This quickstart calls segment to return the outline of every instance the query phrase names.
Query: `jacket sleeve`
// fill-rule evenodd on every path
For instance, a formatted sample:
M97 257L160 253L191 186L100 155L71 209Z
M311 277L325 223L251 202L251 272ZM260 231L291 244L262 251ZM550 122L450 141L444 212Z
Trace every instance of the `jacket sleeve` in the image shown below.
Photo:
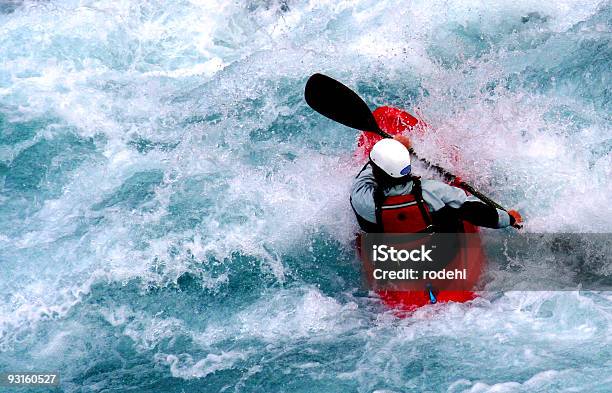
M376 182L373 175L371 166L368 163L357 176L352 187L350 199L351 205L356 214L368 222L376 224L376 220L374 194L376 186Z
M422 181L423 197L433 211L437 211L447 206L458 210L459 217L478 226L483 226L493 228L504 228L511 224L510 218L507 212L487 205L475 196L467 196L464 190L439 181L431 180Z

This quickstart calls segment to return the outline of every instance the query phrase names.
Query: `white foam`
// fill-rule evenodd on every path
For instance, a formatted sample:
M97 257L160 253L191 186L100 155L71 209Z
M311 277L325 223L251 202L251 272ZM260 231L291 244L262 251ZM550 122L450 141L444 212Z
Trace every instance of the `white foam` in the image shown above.
M231 351L218 354L208 354L205 358L195 361L190 355L184 354L180 356L172 355L166 356L164 362L170 365L170 371L173 377L178 378L187 379L202 378L217 371L231 369L235 363L246 358L245 353L234 351Z
M332 298L325 296L315 289L308 289L304 292L284 291L273 295L271 299L266 298L259 303L254 305L238 316L241 335L259 338L271 343L276 343L280 340L294 340L304 337L335 335L355 327L351 322L356 322L350 315L355 305L350 303L343 305ZM349 314L346 319L341 316L345 313Z

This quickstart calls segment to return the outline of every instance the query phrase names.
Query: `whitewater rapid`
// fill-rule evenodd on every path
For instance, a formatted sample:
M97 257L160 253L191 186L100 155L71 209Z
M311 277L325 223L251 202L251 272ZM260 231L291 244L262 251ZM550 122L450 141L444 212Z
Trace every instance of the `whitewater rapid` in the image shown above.
M431 305L401 320L363 289L353 246L356 225L348 200L349 185L359 168L353 160L356 132L325 119L308 108L302 97L305 81L313 72L324 72L354 88L371 106L392 105L417 113L433 131L413 141L419 154L456 172L495 199L524 213L526 232L606 233L612 231L612 142L610 81L612 8L608 1L400 1L148 1L12 1L0 4L0 371L53 370L60 371L62 392L184 391L401 392L441 391L458 392L611 391L612 294L599 291L552 291L489 293L470 304ZM596 273L609 279L610 263Z

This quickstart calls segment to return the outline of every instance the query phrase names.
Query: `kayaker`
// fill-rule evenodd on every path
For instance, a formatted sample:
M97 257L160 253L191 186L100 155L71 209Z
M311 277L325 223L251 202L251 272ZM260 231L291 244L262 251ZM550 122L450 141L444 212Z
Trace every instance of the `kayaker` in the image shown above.
M382 139L375 144L370 153L368 162L358 174L352 188L350 201L362 231L373 233L393 232L400 233L435 232L442 233L461 232L462 219L475 225L492 228L502 228L510 226L519 227L522 220L521 215L515 210L506 211L492 207L473 196L468 196L464 190L436 180L422 180L412 175L409 149L411 145L408 137L398 134L392 139Z

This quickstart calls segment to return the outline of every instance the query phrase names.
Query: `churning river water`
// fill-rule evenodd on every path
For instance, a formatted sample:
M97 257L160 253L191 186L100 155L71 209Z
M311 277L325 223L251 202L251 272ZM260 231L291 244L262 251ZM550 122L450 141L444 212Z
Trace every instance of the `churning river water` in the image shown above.
M434 131L413 141L421 155L448 167L496 199L524 213L526 232L612 232L611 26L612 9L609 1L375 1L227 1L223 0L131 1L0 1L0 371L59 371L62 392L608 392L612 390L612 293L604 291L489 292L471 303L426 306L408 318L398 318L364 289L353 245L356 226L347 193L359 167L352 159L357 134L314 113L303 101L303 84L313 72L324 72L354 88L371 106L389 104L418 113ZM610 278L611 265L590 266L593 274Z

